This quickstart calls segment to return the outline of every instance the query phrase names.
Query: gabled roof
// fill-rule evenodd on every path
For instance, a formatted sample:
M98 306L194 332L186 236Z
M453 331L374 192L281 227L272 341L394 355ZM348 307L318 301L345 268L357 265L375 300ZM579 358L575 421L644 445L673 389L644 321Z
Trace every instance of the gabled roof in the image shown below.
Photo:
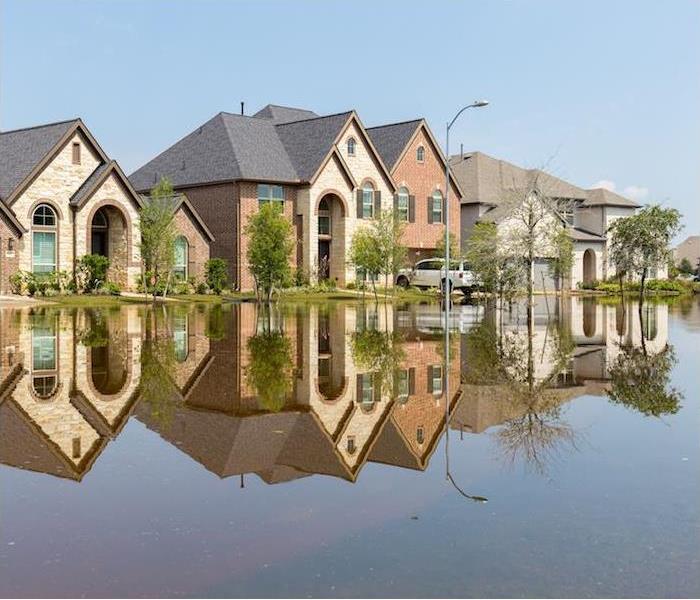
M586 191L586 195L587 197L582 206L598 206L603 205L635 208L639 208L640 205L612 191L602 188L594 188Z
M596 242L604 243L606 240L605 236L600 235L586 230L578 227L567 227L567 231L569 232L569 236L575 241Z
M39 163L58 143L73 126L78 123L78 119L65 121L10 131L0 132L0 199L5 200L30 174Z
M523 188L536 179L538 188L550 197L577 200L581 201L582 206L608 205L638 208L638 204L606 189L596 189L586 190L554 176L540 169L524 169L506 161L492 157L481 152L472 152L449 157L452 171L460 183L464 192L462 204L484 204L499 205L510 190Z
M423 123L423 119L417 119L415 120L378 126L367 128L367 132L385 164L391 172L396 166L397 161L403 153L409 142Z
M335 141L353 113L350 111L341 113L282 124L276 127L279 137L285 148L299 179L303 181L310 181L316 173L332 149Z
M269 104L256 113L252 116L257 118L272 119L278 124L312 118L319 117L316 113L310 110L296 108Z
M309 111L269 105L253 116L248 116L220 113L133 173L130 178L135 188L141 192L147 192L164 176L168 177L176 189L190 186L241 180L264 181L294 184L311 182L333 153L336 140L353 117L357 120L359 127L363 129L353 110L320 117ZM391 177L379 154L367 135L368 144L376 154L379 166L392 187Z
M70 200L70 204L77 208L82 207L93 195L110 175L114 174L127 193L135 203L139 207L143 205L142 199L139 195L133 188L129 180L114 159L107 162L100 164L75 192Z

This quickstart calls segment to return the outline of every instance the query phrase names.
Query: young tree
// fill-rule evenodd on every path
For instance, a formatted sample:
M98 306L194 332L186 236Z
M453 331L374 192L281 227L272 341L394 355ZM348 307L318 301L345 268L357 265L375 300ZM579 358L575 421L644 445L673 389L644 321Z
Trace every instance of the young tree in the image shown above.
M459 260L461 253L459 249L454 235L450 232L448 235L450 254L451 260ZM443 233L440 237L436 245L435 256L438 257L445 257L445 237Z
M553 259L550 265L550 274L555 278L559 290L564 290L564 282L571 272L574 260L574 246L573 241L567 230L563 228L558 228L551 238L553 254Z
M358 228L352 238L349 258L349 262L364 273L365 277L369 276L372 283L375 299L375 301L377 297L375 281L383 268L383 259L381 246L376 236L371 228L366 226Z
M611 240L609 246L609 259L617 271L622 287L622 277L626 275L638 275L640 279L640 301L643 299L646 281L650 270L658 268L665 264L671 255L670 242L682 227L680 222L681 216L678 210L671 208L662 208L658 205L647 205L634 215L616 220L608 229Z
M385 281L385 289L388 288L388 280L390 276L395 277L398 272L405 264L407 249L402 243L402 239L405 227L404 222L400 221L393 210L382 211L379 216L372 224L372 231L376 238L381 260L381 266L380 273L384 275Z
M679 272L685 275L691 275L694 273L694 269L689 259L684 257L680 262L677 267Z
M141 210L139 218L141 235L140 251L142 262L142 275L144 290L153 293L154 301L157 291L162 290L166 294L171 275L174 259L174 247L177 234L174 221L174 211L175 205L173 188L169 180L162 178L158 184L151 190L150 197L145 203Z
M282 212L281 208L272 203L266 203L261 206L259 211L250 217L244 233L250 238L247 253L248 265L254 277L258 299L265 298L269 303L274 289L282 286L284 281L289 279L291 274L289 261L294 248L294 241L292 235L292 225Z

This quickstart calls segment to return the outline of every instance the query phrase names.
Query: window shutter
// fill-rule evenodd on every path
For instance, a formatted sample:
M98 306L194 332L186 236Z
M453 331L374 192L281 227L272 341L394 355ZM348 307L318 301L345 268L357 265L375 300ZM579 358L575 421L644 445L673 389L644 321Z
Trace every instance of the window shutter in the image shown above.
M430 364L427 368L427 392L432 394L434 390L433 389L433 368Z
M433 223L432 201L432 197L428 195L427 202L427 221L428 225Z
M409 222L411 223L415 223L415 196L413 195L409 195Z
M360 187L360 189L358 189L356 193L357 199L357 218L359 219L363 218L363 191Z
M361 374L357 374L356 377L356 401L361 403L362 399L362 389L363 375Z
M442 213L442 224L446 224L447 217L447 213L446 206L445 198L444 197L441 199Z
M415 395L415 367L411 367L410 369L409 367L408 378L408 386L409 390L408 391L409 395Z
M381 212L381 193L378 189L374 193L374 217L377 218Z

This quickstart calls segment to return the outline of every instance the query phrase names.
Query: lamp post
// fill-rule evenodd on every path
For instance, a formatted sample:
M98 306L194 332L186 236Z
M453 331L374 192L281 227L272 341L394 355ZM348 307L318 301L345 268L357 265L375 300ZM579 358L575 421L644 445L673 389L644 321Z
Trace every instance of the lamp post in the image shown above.
M487 106L489 102L481 99L461 108L446 126L445 157L445 199L443 208L446 212L445 217L445 274L443 287L444 313L444 327L445 345L444 349L445 363L444 377L445 381L445 442L446 478L462 495L478 502L486 502L485 498L477 496L471 496L462 491L454 481L449 470L449 427L450 405L450 347L449 322L450 312L451 292L450 269L450 224L449 193L450 187L449 140L450 130L458 118L469 108L479 108Z

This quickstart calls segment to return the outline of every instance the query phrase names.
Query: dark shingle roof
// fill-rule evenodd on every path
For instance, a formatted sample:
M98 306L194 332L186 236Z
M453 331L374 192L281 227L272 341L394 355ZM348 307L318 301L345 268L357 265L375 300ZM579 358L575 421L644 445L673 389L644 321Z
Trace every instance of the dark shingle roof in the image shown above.
M308 182L315 173L330 150L341 129L353 112L349 111L343 113L288 123L275 126L278 136L285 148L299 179Z
M67 131L79 121L74 119L71 120L11 131L0 132L0 198L5 199L15 190L67 132Z
M113 161L100 164L83 183L73 195L70 200L70 204L74 206L80 206L84 198L91 193L94 187L107 170L113 166Z
M598 242L602 243L606 241L605 237L598 234L581 229L577 227L568 227L567 230L571 238L576 241Z
M616 206L635 208L639 208L640 205L612 191L602 188L596 188L585 191L587 197L583 205L586 206L597 206L601 205Z
M280 124L295 121L318 117L315 112L309 110L269 104L252 116L254 117L268 119L272 119L276 124Z
M387 168L393 170L399 157L416 130L423 123L421 118L416 120L368 128L367 131L373 144L379 153Z

